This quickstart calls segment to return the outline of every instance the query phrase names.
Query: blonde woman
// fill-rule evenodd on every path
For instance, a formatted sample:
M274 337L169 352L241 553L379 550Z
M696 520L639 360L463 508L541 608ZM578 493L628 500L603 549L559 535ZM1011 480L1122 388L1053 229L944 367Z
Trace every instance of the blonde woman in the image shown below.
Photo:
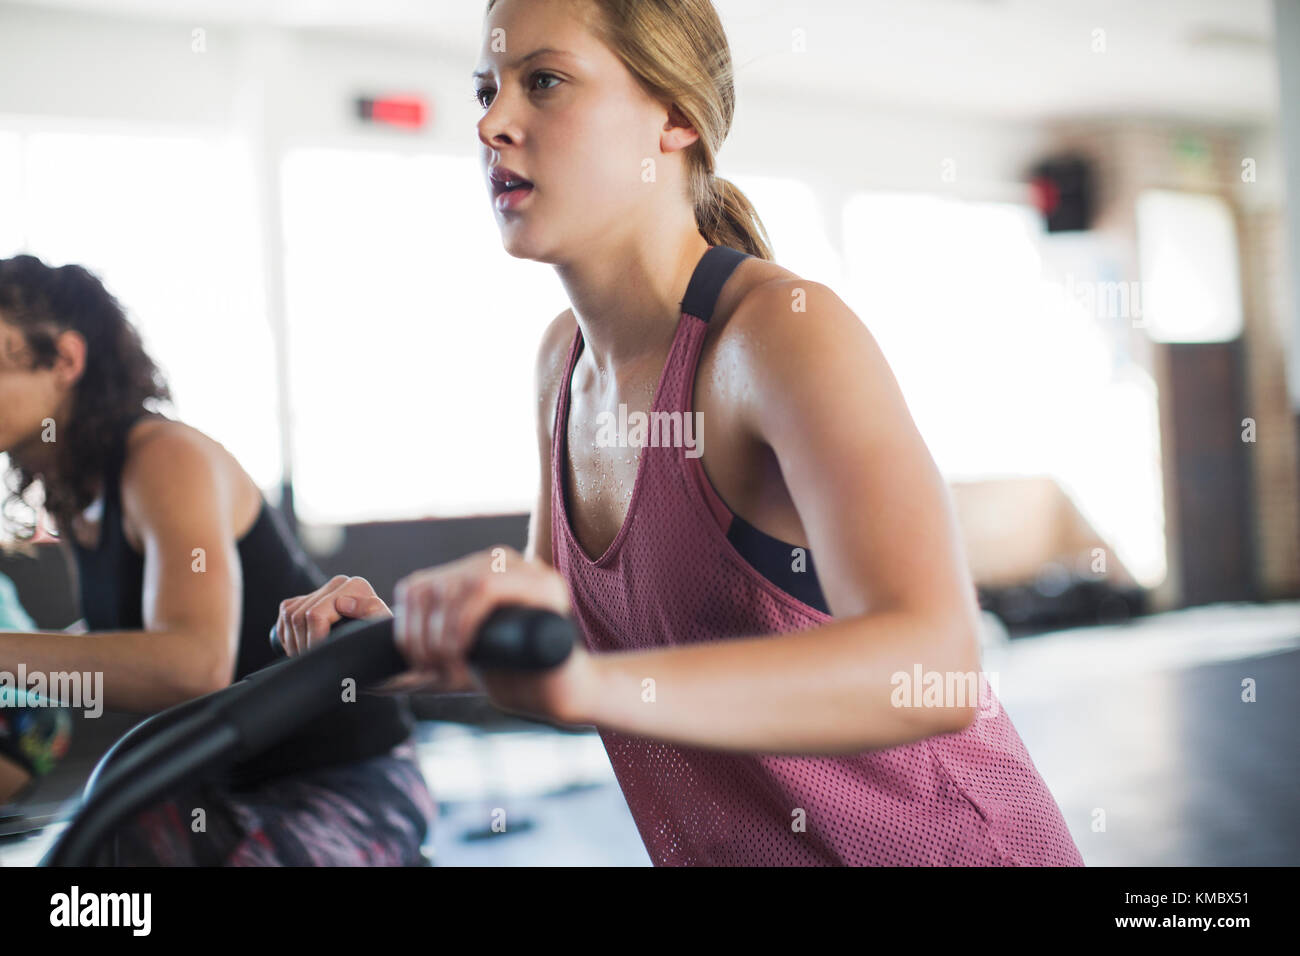
M713 172L735 108L729 44L708 0L491 0L475 80L482 161L504 247L512 256L553 264L572 305L546 328L537 358L537 443L541 483L525 555L509 554L504 571L490 551L404 578L393 600L398 640L413 668L402 686L454 690L480 686L504 709L597 728L654 864L777 865L844 864L1082 865L1062 815L997 698L917 702L896 694L898 674L976 675L978 608L943 483L868 327L833 292L774 263L758 217L742 193ZM540 676L471 673L465 662L466 645L486 613L507 601L573 614L586 642L561 670ZM284 602L279 622L295 653L319 640L338 618L391 613L364 581L352 578ZM655 436L608 427L623 414L660 423Z

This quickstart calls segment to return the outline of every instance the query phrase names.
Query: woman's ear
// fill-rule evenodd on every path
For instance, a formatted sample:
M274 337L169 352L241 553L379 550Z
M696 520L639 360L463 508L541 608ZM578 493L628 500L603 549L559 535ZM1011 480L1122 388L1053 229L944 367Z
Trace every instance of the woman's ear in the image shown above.
M675 105L670 107L668 115L661 134L661 148L667 153L682 150L696 142L699 138L699 133Z
M86 342L83 336L74 330L67 329L60 333L56 340L56 354L55 367L63 384L70 386L78 380L85 370L86 350Z

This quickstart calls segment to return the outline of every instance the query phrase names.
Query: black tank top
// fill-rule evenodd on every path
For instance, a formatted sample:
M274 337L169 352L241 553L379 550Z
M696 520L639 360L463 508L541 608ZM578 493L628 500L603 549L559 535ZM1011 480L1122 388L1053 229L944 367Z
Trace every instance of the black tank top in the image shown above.
M276 623L281 600L313 591L327 580L295 541L279 512L263 499L258 517L250 530L237 543L243 586L239 644L234 678L238 680L276 660L268 639L270 628ZM358 692L355 702L345 702L341 698L335 709L298 734L259 757L235 768L229 776L231 784L243 786L288 773L381 755L408 738L415 724L405 699ZM74 551L79 575L82 614L90 631L143 630L142 610L144 558L126 542L121 519L120 476L125 459L126 439L132 424L148 414L140 411L120 427L105 469L99 545L91 550L80 545L71 534L63 535Z

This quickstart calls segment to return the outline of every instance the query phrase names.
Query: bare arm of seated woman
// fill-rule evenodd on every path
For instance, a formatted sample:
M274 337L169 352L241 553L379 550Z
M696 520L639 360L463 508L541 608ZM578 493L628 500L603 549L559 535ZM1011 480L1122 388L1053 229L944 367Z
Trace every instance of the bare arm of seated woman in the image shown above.
M233 679L239 637L242 585L232 513L236 490L219 456L228 453L200 434L179 424L157 430L130 453L121 479L123 511L137 533L144 551L143 629L80 634L61 631L0 634L0 670L16 671L21 662L29 672L88 672L102 675L102 705L112 710L150 713L224 687Z

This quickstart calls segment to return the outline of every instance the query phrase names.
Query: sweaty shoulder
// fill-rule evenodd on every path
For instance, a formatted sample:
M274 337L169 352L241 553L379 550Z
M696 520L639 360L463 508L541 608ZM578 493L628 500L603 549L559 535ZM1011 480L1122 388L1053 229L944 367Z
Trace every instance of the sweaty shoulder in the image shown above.
M750 258L739 266L721 293L701 359L698 400L702 403L710 397L731 411L727 420L761 436L766 430L762 425L771 420L773 404L795 404L833 394L844 374L878 376L883 360L865 324L827 285L804 278L770 262Z
M754 371L792 365L816 356L817 352L843 343L846 336L857 339L866 333L863 323L829 286L804 278L776 264L752 257L741 264L722 290L710 327L709 340L714 363Z

